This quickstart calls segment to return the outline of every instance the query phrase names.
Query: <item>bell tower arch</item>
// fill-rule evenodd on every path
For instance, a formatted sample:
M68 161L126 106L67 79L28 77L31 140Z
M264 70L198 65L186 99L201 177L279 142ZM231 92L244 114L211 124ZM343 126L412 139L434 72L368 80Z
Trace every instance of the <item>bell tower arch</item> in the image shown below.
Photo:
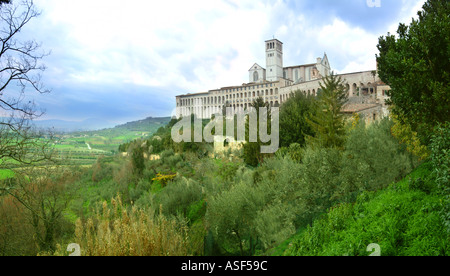
M265 42L266 46L266 73L267 81L276 81L283 77L283 43L277 39L273 39Z

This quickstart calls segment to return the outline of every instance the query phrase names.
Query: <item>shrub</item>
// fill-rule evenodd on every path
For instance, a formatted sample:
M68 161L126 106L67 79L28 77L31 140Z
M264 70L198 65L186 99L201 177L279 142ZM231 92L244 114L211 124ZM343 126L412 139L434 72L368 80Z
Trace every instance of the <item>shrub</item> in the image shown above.
M199 201L203 198L203 194L202 187L196 182L190 179L182 178L178 178L171 183L166 187L156 194L154 200L154 206L157 207L161 206L162 214L169 216L169 215L176 216L178 213L186 217L188 213L190 206L194 203Z
M314 149L308 146L305 151L299 174L299 188L296 195L301 199L300 203L304 218L312 217L324 211L343 198L340 192L340 188L341 184L340 175L342 169L341 158L341 152L337 149L324 149L326 148Z
M440 196L433 194L428 194L422 191L410 188L408 181L406 180L395 184L384 190L374 193L362 193L355 204L343 204L330 209L328 213L314 222L313 226L309 227L294 239L290 248L286 250L285 255L294 255L299 256L310 255L341 256L345 255L368 256L367 246L372 243L380 244L382 256L444 256L450 254L450 242L444 226L439 216L440 202ZM411 175L414 182L418 179L418 175Z
M392 124L391 120L385 119L379 122L376 122L366 127L365 123L361 122L349 132L343 155L341 176L342 180L341 193L347 195L347 201L354 201L359 192L366 190L378 190L383 188L395 181L399 181L417 165L417 159L407 152L405 146L400 145L398 140L392 136L390 131Z
M448 122L444 125L437 126L435 133L432 137L432 141L430 146L431 150L431 159L433 167L434 172L436 177L436 182L444 199L442 205L442 217L449 233L450 233L450 158L449 154L450 150L450 122Z
M255 226L253 222L260 204L261 199L261 195L246 183L241 181L236 184L229 190L207 199L208 205L206 216L207 227L211 229L214 239L226 252L226 254L235 254L244 255L251 251L252 240L256 240Z
M153 212L149 212L144 209L133 208L129 210L123 205L120 196L111 200L111 207L104 201L102 209L98 209L93 216L83 223L80 219L76 222L75 237L75 243L80 244L82 256L186 256L188 251L187 242L187 230L185 226L165 217L161 215L153 216ZM60 247L55 253L55 255L68 255L64 248Z
M99 182L105 179L110 178L113 172L113 169L111 165L107 163L107 159L105 158L98 158L96 162L92 167L93 170L92 175L92 181L95 182Z

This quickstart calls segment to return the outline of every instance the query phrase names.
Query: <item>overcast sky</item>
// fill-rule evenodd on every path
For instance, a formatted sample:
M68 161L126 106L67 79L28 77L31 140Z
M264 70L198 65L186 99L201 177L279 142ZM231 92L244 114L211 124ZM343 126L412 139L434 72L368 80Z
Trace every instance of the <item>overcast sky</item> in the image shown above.
M424 0L380 0L381 7L369 7L367 0L297 0L293 1L221 0L161 1L137 0L119 1L113 0L35 0L35 4L42 12L41 16L28 24L21 35L41 41L43 49L52 51L44 61L48 69L44 73L44 84L53 91L49 94L35 96L35 102L47 111L43 119L62 119L79 121L90 118L99 118L118 123L149 117L169 116L175 107L175 96L180 94L202 92L226 86L241 84L248 81L248 69L256 62L265 68L264 41L275 37L284 43L284 66L290 66L314 62L326 52L333 70L338 73L344 73L375 69L378 38L388 32L395 33L400 22L409 24L423 5Z

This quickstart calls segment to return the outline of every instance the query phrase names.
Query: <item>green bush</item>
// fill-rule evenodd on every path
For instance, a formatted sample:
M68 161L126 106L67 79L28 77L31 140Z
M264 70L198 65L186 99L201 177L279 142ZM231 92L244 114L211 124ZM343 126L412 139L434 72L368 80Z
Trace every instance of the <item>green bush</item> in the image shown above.
M193 223L199 220L204 217L206 210L206 203L204 200L200 200L191 204L187 209L187 212L186 217L190 223Z
M450 158L449 154L450 150L450 122L448 122L444 125L437 126L435 133L432 137L432 141L430 146L431 150L431 159L433 167L434 172L436 176L436 182L440 190L440 192L443 197L442 209L441 214L448 231L450 234Z
M301 199L300 203L303 214L302 215L305 219L314 217L314 216L323 212L337 202L340 201L343 195L340 192L340 188L341 184L340 175L342 168L341 159L342 152L337 149L332 148L328 149L323 148L315 149L307 147L304 154L302 163L300 167L299 180L299 188L297 191L297 196Z
M349 132L343 155L341 176L342 182L340 194L345 195L346 201L354 201L356 197L361 191L368 190L374 191L384 188L393 182L400 180L417 166L417 158L407 151L405 147L399 144L398 140L392 136L390 131L392 123L389 119L385 119L379 122L376 122L366 127L365 122L360 122L354 129Z
M377 193L362 193L355 204L344 204L331 209L326 215L314 222L313 226L297 236L292 243L290 248L285 251L285 255L294 255L298 256L311 255L340 256L346 255L361 256L368 256L367 245L375 243L381 247L381 256L442 256L450 254L450 242L444 226L439 215L441 196L434 194L428 194L422 191L410 188L408 181L405 180ZM421 175L414 174L410 176L415 180L425 175L427 171L422 169Z
M155 195L154 202L155 206L154 207L155 210L159 210L160 205L162 208L162 213L168 216L172 215L173 216L180 214L186 217L190 208L193 203L200 201L203 197L202 187L196 182L190 179L182 178L178 178L173 181L159 192Z
M262 195L256 191L253 187L244 181L239 181L228 190L214 196L207 198L208 206L206 216L207 227L211 230L212 238L219 244L223 251L222 254L241 255L246 255L251 254L252 250L252 241L257 239L254 221L257 212L261 205Z
M313 111L313 104L315 100L315 96L305 95L305 92L299 91L295 91L287 101L280 107L280 147L289 147L291 144L296 143L302 146L306 144L305 136L309 135L313 135L313 133L310 126L305 118L305 116Z

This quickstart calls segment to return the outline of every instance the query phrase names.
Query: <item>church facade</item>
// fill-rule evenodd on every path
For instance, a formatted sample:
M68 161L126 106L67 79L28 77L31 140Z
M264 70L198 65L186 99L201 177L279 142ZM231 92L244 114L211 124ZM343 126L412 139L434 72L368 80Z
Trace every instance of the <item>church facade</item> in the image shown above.
M180 95L176 97L176 114L177 118L188 116L193 114L199 118L208 119L214 114L221 113L224 107L233 107L234 112L244 112L256 98L262 97L264 101L272 106L281 106L295 91L300 90L307 94L316 95L320 90L320 84L323 79L331 74L331 67L326 53L314 63L287 67L283 67L283 43L277 39L265 41L266 63L266 68L256 63L249 69L249 82L241 85L225 87L204 92L191 94ZM387 109L385 105L386 93L390 88L381 81L375 71L357 72L339 75L346 84L349 92L349 101L343 112L349 114L358 113L362 115L369 121L378 119L387 115Z

